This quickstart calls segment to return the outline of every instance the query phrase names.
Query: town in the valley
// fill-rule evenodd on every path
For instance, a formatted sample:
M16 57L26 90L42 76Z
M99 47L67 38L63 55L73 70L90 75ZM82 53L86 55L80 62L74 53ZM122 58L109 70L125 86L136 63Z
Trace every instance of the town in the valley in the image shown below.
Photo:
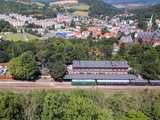
M21 81L52 82L58 84L65 83L71 83L73 86L84 85L90 86L101 85L160 85L160 39L160 17L158 13L150 13L147 17L142 13L138 13L133 10L120 10L122 11L112 15L106 14L90 15L91 11L89 11L91 6L87 4L81 3L77 0L64 0L45 3L26 1L19 0L13 4L24 4L24 6L32 6L35 13L29 11L27 14L19 11L11 12L0 12L0 79L2 82L11 81ZM47 17L50 10L56 11L56 15ZM43 14L38 12L42 9L45 9ZM8 4L14 1L3 1Z
M0 0L0 120L160 120L160 0Z

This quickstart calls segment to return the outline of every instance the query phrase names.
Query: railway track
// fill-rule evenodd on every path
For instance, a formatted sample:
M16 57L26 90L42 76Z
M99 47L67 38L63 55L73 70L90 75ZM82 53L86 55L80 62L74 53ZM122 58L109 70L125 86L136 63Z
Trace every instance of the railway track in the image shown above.
M79 89L90 90L90 89L103 91L107 93L111 93L125 91L123 92L132 91L138 91L147 89L154 90L160 90L160 86L73 86L69 83L65 83L51 82L29 82L9 81L5 82L1 81L3 82L0 81L0 91L16 91L20 92L36 90L72 90Z

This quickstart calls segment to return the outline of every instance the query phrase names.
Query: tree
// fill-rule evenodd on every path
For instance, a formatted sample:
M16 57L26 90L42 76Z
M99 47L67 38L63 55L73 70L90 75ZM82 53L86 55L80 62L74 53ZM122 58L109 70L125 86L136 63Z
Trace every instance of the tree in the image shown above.
M137 111L132 111L132 110L128 112L127 115L119 118L116 120L150 120L148 117L141 112L139 111L135 112Z
M153 109L152 113L154 120L159 120L160 118L160 96L158 94L154 102L153 103Z
M141 16L140 16L138 20L138 27L142 29L142 30L146 30L147 28L147 23L145 19Z
M73 60L84 60L88 59L88 53L89 49L88 44L87 45L85 41L85 43L81 41L80 42L76 41L67 41L54 39L56 40L52 41L54 40L47 42L49 43L45 46L47 47L41 47L45 49L38 48L37 54L36 55L38 59L39 60L40 60L43 65L49 69L51 74L53 78L57 80L61 80L66 72L66 65L71 64Z
M65 58L64 57L65 61L66 64L71 64L73 60L84 60L88 58L88 51L89 51L87 47L85 45L81 44L69 44L71 45L67 44L69 45L66 44L64 49L65 53L64 52Z
M33 51L31 52L35 53L35 49L33 45L33 44L26 42L19 41L17 42L11 42L8 46L5 51L7 52L9 57L12 58L17 57L23 53L27 51Z
M159 52L160 54L160 48L158 47L154 47L150 45L145 45L143 46L135 44L136 45L125 45L121 46L118 56L117 54L118 57L113 57L114 60L121 58L128 61L132 68L133 68L132 73L136 74L140 74L146 79L160 79L160 71L159 73L160 65L160 57Z
M112 120L112 118L110 114L110 112L104 110L95 105L95 103L91 100L84 97L76 96L72 95L70 98L69 102L66 107L64 117L65 120Z
M107 32L108 32L108 31L107 27L105 27L101 29L101 33L104 34Z
M32 53L33 52L26 52L24 53L18 57L12 59L9 63L9 70L11 74L13 77L14 78L20 80L35 80L38 76L39 71L37 66L36 63L35 59Z
M72 18L70 26L71 27L75 28L76 26L75 22Z
M67 120L64 118L65 110L68 108L66 108L69 98L69 96L63 93L59 93L61 92L57 93L51 92L47 94L44 100L43 109L43 113L42 111L41 117L42 119L40 120Z
M160 70L159 72L160 66L160 62L158 52L153 48L152 50L152 47L149 51L148 49L143 56L142 70L142 74L144 78L149 79L160 79Z
M40 92L35 91L37 92L32 92L26 95L25 94L25 99L23 103L24 113L25 120L42 120L41 117L42 111L43 113L43 108L44 100L47 94L47 92L45 91L38 91Z
M80 27L80 31L82 32L87 30L88 29L86 25L84 24L83 23Z
M0 116L1 120L24 120L23 113L24 111L22 102L23 102L21 97L18 95L11 93L7 93L7 92L5 93L0 93Z
M66 67L64 63L59 61L60 62L50 63L51 64L47 67L49 67L50 73L52 77L56 80L62 80L66 72Z
M17 31L9 22L2 20L0 20L0 32L17 32Z
M9 58L6 52L0 50L0 63L8 62Z
M0 50L5 51L10 44L11 42L10 41L2 40L0 38Z

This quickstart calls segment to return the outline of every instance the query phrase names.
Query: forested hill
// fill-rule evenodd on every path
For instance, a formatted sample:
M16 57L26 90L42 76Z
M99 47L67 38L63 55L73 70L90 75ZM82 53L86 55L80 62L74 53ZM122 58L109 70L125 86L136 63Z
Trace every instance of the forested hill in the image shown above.
M90 6L89 11L89 15L95 17L102 15L107 16L111 16L121 12L122 10L119 9L114 7L111 5L107 3L102 0L79 0L79 3L83 3L88 5ZM35 8L37 9L34 8L30 5L29 4L27 5L21 3L17 3L12 0L8 1L2 0L0 0L1 1L0 8L0 13L9 13L13 12L20 13L24 14L23 13L27 14L35 12L38 13L36 12L41 13L43 13L43 9L39 9ZM42 2L45 0L39 0L37 1L42 1ZM38 0L33 0L36 1Z
M155 5L150 7L145 8L141 9L143 8L131 11L132 12L136 13L138 16L142 18L143 16L143 18L147 18L151 17L152 13L156 18L159 18L160 20L160 4Z
M101 0L79 0L80 3L84 3L89 5L90 6L89 15L93 16L97 16L104 15L111 16L121 12L122 10L119 9L112 6L113 5L108 4Z
M30 15L36 13L43 15L45 19L46 18L55 17L57 13L53 10L51 9L49 9L49 7L42 8L42 6L40 9L40 7L29 4L19 3L21 2L16 2L12 0L4 1L6 0L0 0L0 14L9 13L16 13L26 15Z

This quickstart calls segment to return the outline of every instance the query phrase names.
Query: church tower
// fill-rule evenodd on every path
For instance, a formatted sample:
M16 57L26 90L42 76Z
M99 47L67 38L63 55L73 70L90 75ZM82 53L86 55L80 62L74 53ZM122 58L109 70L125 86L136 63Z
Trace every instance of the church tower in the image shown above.
M148 22L147 27L147 31L151 31L152 30L153 22L153 18L154 16L153 13L149 21Z

